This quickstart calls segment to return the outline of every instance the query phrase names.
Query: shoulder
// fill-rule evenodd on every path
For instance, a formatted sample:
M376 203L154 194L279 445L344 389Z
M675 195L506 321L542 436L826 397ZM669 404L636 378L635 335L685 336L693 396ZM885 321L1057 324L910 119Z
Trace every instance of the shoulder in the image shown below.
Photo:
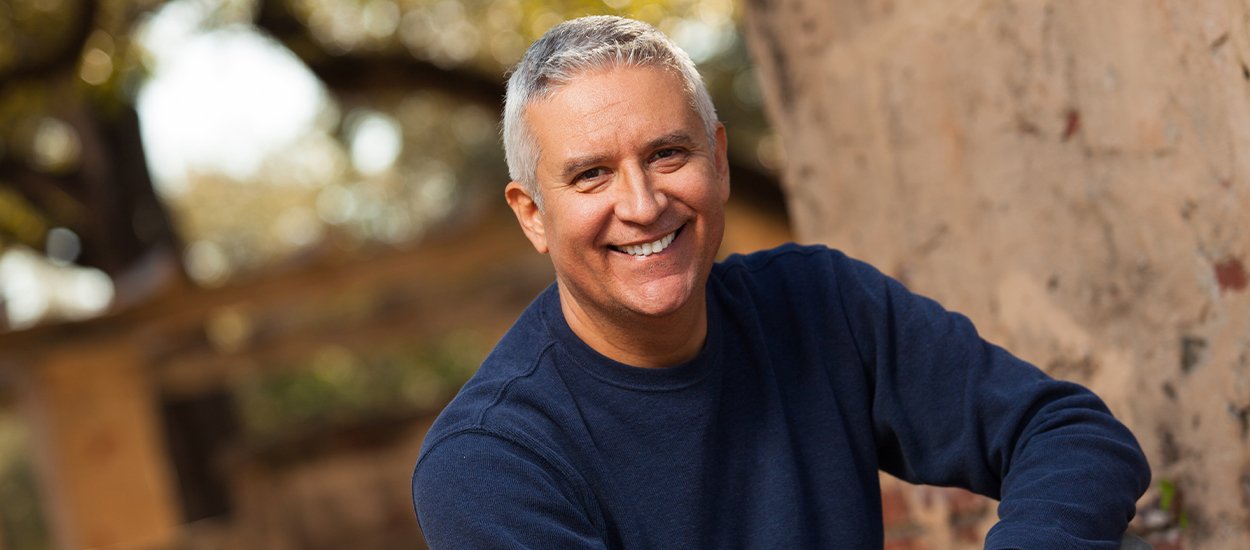
M809 245L803 245L791 242L771 249L757 251L746 254L732 254L717 265L723 270L744 270L754 272L763 271L812 262L818 262L830 258L846 257L841 252L821 244Z
M556 375L553 368L555 341L543 318L543 309L549 292L544 292L522 314L483 362L477 371L439 415L426 437L422 452L423 456L443 439L462 433L487 433L524 432L535 427L524 424L528 417L521 413L528 409L527 403L544 401L552 398L549 394L563 387L552 380Z
M790 279L807 277L827 279L831 274L843 277L860 277L866 274L880 275L878 271L868 264L850 257L842 251L819 244L804 245L793 243L788 243L778 247L746 254L733 254L717 264L713 271L713 276L724 277L745 277L768 280L777 278Z
M769 296L792 295L802 299L811 298L815 294L834 296L852 288L879 285L888 278L870 265L850 257L841 251L822 245L803 245L790 243L772 249L746 254L733 254L716 265L710 278L713 285L724 287L730 294L761 293Z
M872 348L886 326L905 318L915 324L925 324L944 311L938 304L907 290L905 286L869 264L822 245L789 245L745 255L731 256L717 266L709 280L710 299L726 317L756 319L764 327L799 327L810 333L812 327L824 327L833 333L847 335L859 348Z

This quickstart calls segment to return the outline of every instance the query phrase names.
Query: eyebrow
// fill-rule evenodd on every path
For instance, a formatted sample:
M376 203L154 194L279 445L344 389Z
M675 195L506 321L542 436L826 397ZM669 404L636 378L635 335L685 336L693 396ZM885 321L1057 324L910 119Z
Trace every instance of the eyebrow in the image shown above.
M592 166L606 162L610 157L607 155L586 155L588 156L576 157L566 162L560 174L561 179L567 180L575 175Z
M675 145L689 145L693 143L693 140L687 132L683 130L679 130L662 136L647 143L646 148L650 150Z
M588 168L611 160L609 155L594 154L573 158L565 162L559 176L566 180ZM677 145L689 146L695 142L685 130L679 130L658 137L646 143L644 149L651 150Z

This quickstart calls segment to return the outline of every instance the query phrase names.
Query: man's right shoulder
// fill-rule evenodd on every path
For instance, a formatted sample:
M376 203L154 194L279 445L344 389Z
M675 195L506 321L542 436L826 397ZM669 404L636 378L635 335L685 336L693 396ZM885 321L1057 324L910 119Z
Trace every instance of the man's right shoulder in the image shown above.
M549 391L561 386L550 379L558 376L553 366L556 343L543 318L543 302L548 292L544 292L521 315L483 362L477 371L443 410L426 436L422 454L446 437L467 431L484 433L532 430L534 426L524 425L532 421L522 412L530 409L533 404L550 400Z
M441 413L427 436L427 441L448 432L480 428L499 421L501 416L506 417L508 410L517 406L517 401L526 401L536 398L533 394L541 391L545 383L537 380L549 376L549 355L553 352L554 342L547 342L530 353L522 353L517 350L508 350L501 353L497 347Z

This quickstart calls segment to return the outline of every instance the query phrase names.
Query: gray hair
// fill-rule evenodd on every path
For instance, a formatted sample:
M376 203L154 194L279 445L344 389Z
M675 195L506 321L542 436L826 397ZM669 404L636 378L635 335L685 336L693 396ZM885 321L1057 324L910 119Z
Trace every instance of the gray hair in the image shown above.
M674 71L683 80L685 92L692 106L704 124L709 145L714 147L718 120L708 91L694 63L688 55L657 29L645 23L616 16L590 16L567 21L554 27L532 44L509 78L506 92L503 119L503 141L510 177L523 185L541 210L542 203L537 184L536 167L541 153L534 135L524 120L524 110L533 102L548 97L560 86L589 70L627 66L661 68Z

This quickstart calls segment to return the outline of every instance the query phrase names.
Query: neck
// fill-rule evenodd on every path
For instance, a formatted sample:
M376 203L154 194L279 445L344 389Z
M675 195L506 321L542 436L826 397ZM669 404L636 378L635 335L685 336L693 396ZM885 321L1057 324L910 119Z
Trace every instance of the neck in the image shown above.
M629 312L613 312L605 314L595 314L578 307L561 285L561 308L567 323L574 333L596 352L621 363L642 368L663 368L676 366L694 359L702 348L707 335L707 309L705 297L699 293L679 311L665 316L647 316Z

